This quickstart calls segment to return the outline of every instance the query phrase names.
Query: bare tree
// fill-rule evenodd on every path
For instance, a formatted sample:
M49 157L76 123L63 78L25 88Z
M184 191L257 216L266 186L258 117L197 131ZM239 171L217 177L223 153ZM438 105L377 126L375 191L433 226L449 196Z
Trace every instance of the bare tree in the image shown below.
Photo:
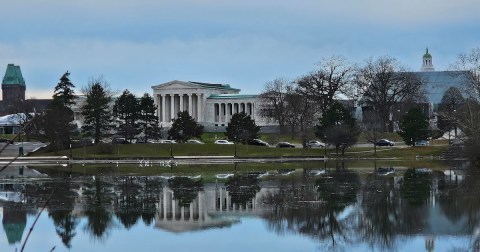
M352 78L354 71L354 65L350 63L342 56L331 56L333 57L323 59L318 65L318 69L304 76L299 78L296 82L300 93L317 104L318 104L319 113L324 114L325 112L339 95L343 95L349 97L353 97Z
M368 111L363 114L362 123L362 127L361 127L364 133L367 142L368 142L374 145L374 156L376 157L377 148L376 143L381 139L384 137L384 133L382 130L382 125L378 123L381 122L379 115L374 111L373 110L369 111Z
M480 146L480 112L479 114L480 106L480 47L475 47L470 53L459 55L456 63L451 67L455 70L467 71L467 81L465 89L465 93L467 98L463 106L457 110L456 117L456 123L465 135L466 137L467 150L471 155L472 158L478 162L480 162L480 156L478 149Z
M278 123L281 131L283 131L287 120L286 116L287 104L286 100L287 98L287 94L292 88L292 83L286 79L278 78L271 82L267 82L265 86L265 90L261 93L260 97L261 101L260 113L263 117Z
M438 112L438 127L443 130L449 131L449 135L452 128L454 130L456 139L457 135L457 117L456 112L462 107L465 102L465 99L462 94L460 90L456 87L449 87L445 92L439 105Z
M307 139L308 130L314 125L315 117L315 104L309 99L305 96L298 92L298 90L290 90L286 98L287 103L286 118L286 123L290 126L292 137L292 139L295 134L295 128L299 127L302 142L303 146L305 146Z
M470 53L464 53L459 55L457 61L450 67L454 70L461 71L466 71L470 73L467 76L467 81L465 89L467 96L480 102L480 46L472 49Z
M424 96L423 85L423 81L412 72L408 72L400 65L396 59L389 57L381 57L374 61L371 59L367 61L365 66L357 69L354 80L360 97L360 104L370 107L377 112L381 119L383 131L393 130L393 125L390 119L393 106L397 103L404 101L422 99Z

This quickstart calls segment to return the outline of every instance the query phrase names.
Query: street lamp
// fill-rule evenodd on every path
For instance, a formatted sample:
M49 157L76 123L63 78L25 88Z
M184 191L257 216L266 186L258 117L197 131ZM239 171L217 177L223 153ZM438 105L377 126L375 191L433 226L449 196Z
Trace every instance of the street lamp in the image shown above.
M327 137L328 136L324 135L324 159L326 163L327 153L327 148L326 150L327 146Z
M454 122L454 126L455 140L457 139L457 125L456 120L457 122L456 113L456 109L453 110L454 115L453 116Z
M238 157L237 156L237 137L235 134L234 141L234 158Z

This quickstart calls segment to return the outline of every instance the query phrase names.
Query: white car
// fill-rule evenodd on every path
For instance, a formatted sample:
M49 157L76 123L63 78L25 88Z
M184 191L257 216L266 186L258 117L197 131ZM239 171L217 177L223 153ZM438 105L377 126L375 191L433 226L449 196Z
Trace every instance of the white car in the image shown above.
M175 144L178 143L174 140L160 140L159 143L166 144Z
M213 143L218 144L235 144L233 142L229 142L228 140L217 140Z
M194 139L189 139L191 140L187 140L187 143L192 144L204 144L204 143L198 140Z
M325 144L319 141L315 140L311 140L307 142L306 145L307 148L324 148L325 146Z

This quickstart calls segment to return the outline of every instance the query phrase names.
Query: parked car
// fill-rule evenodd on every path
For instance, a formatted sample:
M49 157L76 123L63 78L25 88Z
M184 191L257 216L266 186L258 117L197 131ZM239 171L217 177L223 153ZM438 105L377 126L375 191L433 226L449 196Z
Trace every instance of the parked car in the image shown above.
M306 145L307 148L324 148L325 146L325 144L319 141L315 140L311 140L307 142Z
M266 146L268 146L270 145L266 142L262 140L258 139L254 139L248 142L249 145Z
M415 142L415 146L425 146L429 145L429 141L425 140L420 140Z
M192 144L204 144L204 142L194 139L189 139L191 140L187 140L187 143Z
M288 142L281 142L277 143L276 147L279 148L295 148L295 145L292 144Z
M394 146L395 144L395 143L387 139L382 139L378 140L375 144L377 146Z
M121 137L117 137L113 138L111 143L114 144L127 144L129 143L125 138Z
M235 144L233 142L229 142L228 140L217 140L213 143L218 144L228 144L226 145Z
M159 141L159 143L164 144L175 144L177 143L176 140L169 140L163 139Z

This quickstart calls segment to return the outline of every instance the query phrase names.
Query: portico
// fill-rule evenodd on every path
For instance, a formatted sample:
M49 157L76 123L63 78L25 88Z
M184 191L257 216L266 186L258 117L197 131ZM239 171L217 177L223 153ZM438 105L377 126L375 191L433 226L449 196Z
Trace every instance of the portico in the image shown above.
M186 82L176 80L158 85L152 87L153 91L153 95L157 109L157 116L162 127L170 127L172 122L177 116L179 112L186 111L199 123L209 129L220 130L224 127L226 127L235 113L244 112L256 121L257 125L265 126L267 122L260 116L258 106L260 102L258 95L245 95L239 94L240 89L231 88L229 84L216 84L197 82Z
M199 93L172 93L168 94L159 94L155 97L156 103L158 109L157 111L160 122L170 122L176 117L179 112L188 111L189 114L198 121L199 118L202 118L202 106L203 94Z

